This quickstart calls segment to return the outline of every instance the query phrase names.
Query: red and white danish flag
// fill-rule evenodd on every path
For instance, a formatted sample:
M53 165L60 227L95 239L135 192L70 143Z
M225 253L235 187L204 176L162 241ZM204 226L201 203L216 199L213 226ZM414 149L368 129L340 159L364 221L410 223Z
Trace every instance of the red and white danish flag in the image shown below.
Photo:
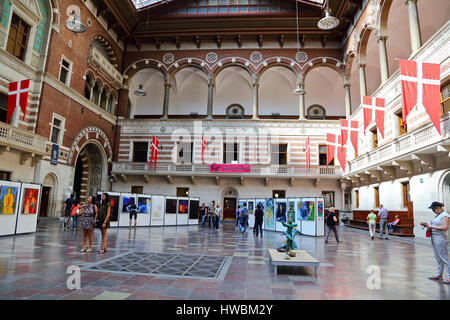
M158 152L159 141L154 135L152 139L151 150L150 167L150 169L154 160L155 163L155 173L156 171L157 156Z
M26 113L28 94L30 79L23 80L9 83L8 103L7 110L7 115L6 122L8 123L10 118L12 115L16 107L19 105L24 115L23 118L24 119Z
M327 134L327 166L333 159L334 158L338 160L343 172L345 172L346 149L346 147L342 145L342 136L333 134Z
M415 105L424 107L436 129L441 135L440 122L440 64L426 63L418 61L399 60L400 70L400 77L402 89L402 101L403 105L402 109L403 121L405 124L407 115Z
M203 135L202 137L202 141L201 152L202 162L204 162L205 146L206 148L205 139Z
M341 130L342 142L342 146L345 146L347 143L349 138L357 154L358 152L357 142L358 136L358 130L359 122L355 120L345 120L341 119ZM348 134L349 132L350 130L350 135Z
M310 138L308 137L306 141L306 165L307 173L309 172L311 167L310 156Z
M366 129L371 122L375 119L376 125L381 135L384 140L384 131L385 99L383 98L379 98L368 96L363 96L362 102L363 106L364 122L364 135Z

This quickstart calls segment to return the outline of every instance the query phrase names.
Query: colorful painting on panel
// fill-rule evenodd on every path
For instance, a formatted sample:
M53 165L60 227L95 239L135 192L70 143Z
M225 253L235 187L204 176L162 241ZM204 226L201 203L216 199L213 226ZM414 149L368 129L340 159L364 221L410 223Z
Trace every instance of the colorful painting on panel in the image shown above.
M279 222L286 222L287 220L286 216L287 206L286 200L277 200L276 203L276 221Z
M259 205L262 211L265 212L265 200L263 199L257 199L256 201L255 210L258 205Z
M241 208L243 208L243 204L247 201L243 199L242 199L238 201L238 206Z
M151 197L138 197L138 213L150 213L151 211Z
M187 214L188 212L189 204L189 200L187 199L180 199L178 205L178 213L181 214Z
M37 205L38 199L39 189L29 188L25 188L24 191L23 205L22 214L36 214L37 210Z
M166 198L166 213L169 214L176 214L177 212L177 199L170 198Z
M133 202L135 201L134 197L127 196L123 196L122 212L125 213L129 212L128 211L128 206L135 203Z
M315 201L313 200L309 200L301 199L303 200L298 202L297 213L297 218L301 220L314 220L315 208Z
M275 226L274 211L274 200L271 198L267 198L266 201L266 208L265 212L264 221L265 229L272 230L274 230Z
M295 200L291 200L289 201L288 202L287 215L287 219L292 221L295 222Z
M251 200L249 201L248 202L248 211L249 215L254 213L254 202L255 201Z
M318 217L323 217L324 204L322 200L318 200L318 208L317 213Z
M110 221L114 222L118 221L119 202L120 198L118 195L110 195L110 205L111 203L110 216L111 216Z
M0 213L3 214L14 214L16 209L18 193L18 188L16 187L7 186L3 185L0 190Z

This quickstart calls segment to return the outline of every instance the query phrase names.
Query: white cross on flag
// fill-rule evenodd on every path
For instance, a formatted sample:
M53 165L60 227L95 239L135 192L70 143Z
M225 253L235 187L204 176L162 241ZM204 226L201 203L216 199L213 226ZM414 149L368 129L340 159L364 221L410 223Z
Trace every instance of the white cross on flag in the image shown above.
M309 172L311 167L310 152L310 138L308 137L306 141L306 163L307 173Z
M153 135L151 149L150 167L150 169L154 160L155 163L155 171L156 173L156 168L157 158L158 150L159 140L154 136Z
M369 96L363 96L362 102L363 106L364 122L364 135L366 129L371 122L375 119L376 125L381 135L384 140L384 131L385 99L383 98L377 98Z
M29 84L30 80L26 79L27 80L23 80L9 83L8 104L7 111L7 115L6 122L8 123L10 118L12 115L16 107L19 105L24 115L23 118L25 117L27 104Z
M342 136L333 134L327 134L327 166L334 158L338 160L343 172L345 172L346 149L345 146L342 146Z
M342 142L342 146L346 146L349 137L356 153L358 153L357 143L358 135L358 128L359 122L355 120L345 120L341 119L341 130ZM350 136L348 133L350 130Z
M402 88L402 99L403 105L402 109L403 121L405 124L407 115L415 105L424 107L436 129L441 135L440 122L440 64L427 63L405 60L399 60L400 68L400 77Z

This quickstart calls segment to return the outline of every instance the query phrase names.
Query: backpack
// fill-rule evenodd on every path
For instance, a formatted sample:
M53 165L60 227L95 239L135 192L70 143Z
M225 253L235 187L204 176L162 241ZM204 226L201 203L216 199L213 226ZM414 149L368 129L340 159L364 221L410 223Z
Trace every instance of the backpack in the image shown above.
M245 207L244 207L241 209L242 213L243 218L244 217L248 217L248 209Z
M77 205L72 205L71 212L71 216L78 216L80 211L80 206L79 204Z

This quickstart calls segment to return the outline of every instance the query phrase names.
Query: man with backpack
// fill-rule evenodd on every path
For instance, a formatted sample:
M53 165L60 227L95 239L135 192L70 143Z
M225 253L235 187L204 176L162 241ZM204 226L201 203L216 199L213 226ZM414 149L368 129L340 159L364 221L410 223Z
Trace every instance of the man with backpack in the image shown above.
M241 210L241 224L243 228L242 234L243 233L245 233L247 231L248 219L249 216L248 215L247 203L245 201Z
M75 199L74 200L74 195L73 193L69 195L71 196L65 200L63 212L64 212L64 223L63 227L64 229L69 228L69 222L71 214L72 204L73 206Z

